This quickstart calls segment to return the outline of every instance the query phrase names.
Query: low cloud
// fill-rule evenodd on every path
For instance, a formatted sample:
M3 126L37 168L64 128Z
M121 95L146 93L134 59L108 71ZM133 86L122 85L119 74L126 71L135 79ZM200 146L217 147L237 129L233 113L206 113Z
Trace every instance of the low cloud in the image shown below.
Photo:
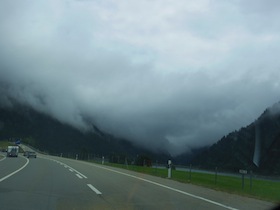
M108 4L92 1L51 1L47 3L28 1L13 5L6 1L2 1L0 8L1 19L0 24L0 80L1 104L6 106L10 104L10 99L16 100L83 130L89 129L89 120L103 130L155 150L166 150L173 154L178 154L191 148L213 143L227 133L253 122L266 108L279 100L280 79L279 72L280 62L277 56L280 50L279 31L267 22L260 22L256 28L246 27L255 21L244 12L248 6L241 4L231 4L220 1L210 5L204 0L190 5L181 0L170 6L167 1L159 2L144 1L136 6L122 1ZM274 21L279 21L279 15L271 14ZM262 18L263 12L255 13L257 19ZM262 23L267 30L261 32Z

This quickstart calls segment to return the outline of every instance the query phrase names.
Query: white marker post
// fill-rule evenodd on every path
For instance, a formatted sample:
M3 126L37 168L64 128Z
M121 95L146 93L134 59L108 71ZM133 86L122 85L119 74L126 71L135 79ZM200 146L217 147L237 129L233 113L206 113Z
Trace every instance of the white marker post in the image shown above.
M172 164L171 160L168 160L168 178L171 178L171 172L172 168L171 164Z

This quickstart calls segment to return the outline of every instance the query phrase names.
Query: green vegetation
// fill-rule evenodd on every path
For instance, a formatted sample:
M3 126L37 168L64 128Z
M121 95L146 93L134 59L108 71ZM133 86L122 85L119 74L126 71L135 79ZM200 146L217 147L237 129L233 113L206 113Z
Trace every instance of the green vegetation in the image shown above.
M7 149L8 146L15 146L15 144L6 140L2 141L0 141L0 151L2 151L2 149ZM19 152L22 153L23 151L19 146Z
M230 193L238 194L244 196L252 197L273 202L280 202L280 181L272 181L256 179L252 178L252 188L251 186L249 177L245 177L244 182L244 189L242 189L242 180L241 175L238 177L227 176L218 174L216 178L214 173L210 174L194 172L189 172L176 170L172 170L172 179L184 183L189 183L210 188L213 189ZM106 165L125 169L147 174L164 178L168 177L167 176L167 169L146 167L141 166L106 163Z
M232 132L222 138L219 141L195 156L191 161L192 165L211 170L216 167L228 171L237 171L240 169L252 170L259 174L272 176L280 176L280 112L275 112L272 114L271 110L277 110L278 104L276 104L268 109L255 121L249 125L240 129L241 130ZM260 139L259 155L260 154L258 166L252 161L255 153L255 143L256 139ZM186 160L188 157L181 157Z
M9 146L15 145L8 141L0 141L0 150L5 149L7 149L8 145Z

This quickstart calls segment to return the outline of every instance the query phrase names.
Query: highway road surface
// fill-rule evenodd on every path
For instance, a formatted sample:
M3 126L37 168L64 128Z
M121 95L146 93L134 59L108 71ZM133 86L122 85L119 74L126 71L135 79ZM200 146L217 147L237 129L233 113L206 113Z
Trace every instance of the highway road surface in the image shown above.
M21 155L17 158L8 158L2 157L0 160L0 209L9 210L79 210L102 209L179 209L202 210L234 210L238 209L243 210L267 210L272 208L274 204L267 202L230 194L188 184L184 184L167 179L160 178L129 171L86 162L58 157L42 155L39 154L37 158L32 158L28 159Z

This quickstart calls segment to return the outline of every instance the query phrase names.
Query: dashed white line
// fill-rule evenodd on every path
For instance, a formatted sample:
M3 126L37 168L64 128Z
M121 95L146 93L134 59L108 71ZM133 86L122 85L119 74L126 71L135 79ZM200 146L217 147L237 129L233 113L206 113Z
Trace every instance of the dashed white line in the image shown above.
M69 171L74 172L75 172L81 176L83 178L87 179L87 177L85 175L78 171L66 164L63 164L65 163L49 158L45 157L41 157L47 159L54 161L63 166L64 166L64 167L69 169Z
M77 174L76 175L77 177L81 179L83 179L83 177L81 175Z
M99 195L103 194L92 185L91 184L87 184L88 187L98 195Z
M68 166L70 171L70 169L74 170L72 171L75 172L84 178L87 179L87 177L78 171L73 168L69 166Z

